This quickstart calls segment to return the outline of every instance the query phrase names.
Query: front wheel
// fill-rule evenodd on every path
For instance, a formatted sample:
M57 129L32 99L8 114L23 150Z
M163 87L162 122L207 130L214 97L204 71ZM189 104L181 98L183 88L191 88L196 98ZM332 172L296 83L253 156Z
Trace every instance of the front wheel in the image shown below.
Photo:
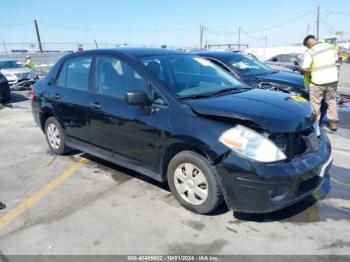
M174 156L170 162L168 168L167 177L169 186L176 199L186 208L196 213L205 214L209 213L217 208L223 202L223 194L214 168L206 158L192 151L183 151Z
M47 142L50 148L55 154L59 155L63 155L69 152L70 148L65 144L65 135L63 130L61 126L58 122L54 117L50 117L46 120L45 127L45 134Z

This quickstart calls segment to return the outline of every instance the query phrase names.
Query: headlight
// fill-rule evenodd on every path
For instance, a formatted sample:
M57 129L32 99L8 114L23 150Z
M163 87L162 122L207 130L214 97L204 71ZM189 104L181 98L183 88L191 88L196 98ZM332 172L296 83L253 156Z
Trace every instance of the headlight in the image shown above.
M226 131L220 136L219 141L228 147L235 152L236 152L255 161L267 163L279 161L283 160L287 158L285 154L270 140L251 129L240 125L239 125Z

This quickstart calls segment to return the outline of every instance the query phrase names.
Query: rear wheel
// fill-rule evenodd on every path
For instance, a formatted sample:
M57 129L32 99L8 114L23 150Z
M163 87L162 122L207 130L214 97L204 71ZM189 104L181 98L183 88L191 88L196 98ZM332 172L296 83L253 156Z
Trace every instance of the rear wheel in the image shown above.
M63 155L67 153L71 150L65 143L65 135L63 130L61 126L58 122L54 117L50 117L46 120L45 127L45 133L47 142L50 148L55 154L59 155Z
M186 208L194 212L202 214L206 214L216 209L223 201L223 196L214 167L210 163L206 158L192 151L183 151L173 157L169 164L167 177L170 189L178 201Z

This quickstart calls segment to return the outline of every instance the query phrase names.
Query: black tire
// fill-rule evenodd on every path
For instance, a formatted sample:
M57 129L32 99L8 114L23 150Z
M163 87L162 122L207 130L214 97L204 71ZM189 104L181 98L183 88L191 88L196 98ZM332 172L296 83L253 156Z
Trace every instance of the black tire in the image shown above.
M210 163L205 157L192 151L182 151L174 156L171 160L168 166L167 175L168 183L171 190L173 194L180 204L187 209L196 213L203 214L207 214L215 210L218 206L222 204L223 200L223 195L221 187L219 183L215 168ZM207 181L208 191L207 198L202 204L194 205L188 202L181 197L177 190L175 186L174 178L177 167L185 163L189 163L194 165L200 169L204 175Z
M7 104L11 102L11 95L10 93L6 99L4 99L3 104Z
M55 154L60 155L64 155L70 152L72 150L66 144L66 140L64 132L61 126L57 120L53 117L50 117L46 120L45 125L45 136L48 144L50 148ZM59 134L60 140L59 147L57 148L53 147L50 142L49 139L50 139L48 133L48 127L51 123L52 124L57 128Z

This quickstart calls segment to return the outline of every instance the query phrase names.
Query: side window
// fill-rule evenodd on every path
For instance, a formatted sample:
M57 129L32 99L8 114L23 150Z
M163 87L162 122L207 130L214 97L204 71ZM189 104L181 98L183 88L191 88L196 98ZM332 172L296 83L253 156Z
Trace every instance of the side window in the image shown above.
M63 66L62 66L58 77L56 81L55 85L61 87L65 87L66 79L66 75L68 63L69 62L65 62Z
M69 61L66 75L66 87L69 88L83 90L87 91L89 88L88 84L89 82L89 76L92 59L90 58L77 58L79 59L74 59Z
M123 98L125 93L128 91L134 90L147 91L147 81L132 68L124 62L118 59L111 57L104 56L100 56L97 60L96 75L96 82L95 91L100 94Z
M159 59L151 58L146 58L142 60L142 61L147 68L160 79L164 81L164 72L163 68Z
M280 62L284 62L289 63L291 62L291 60L289 56L284 55L280 57Z
M88 83L89 85L89 77L92 58L88 58L84 57L85 58L78 58L69 60L65 62L61 69L58 77L55 84L57 86L64 87L81 90L87 91L89 88Z

